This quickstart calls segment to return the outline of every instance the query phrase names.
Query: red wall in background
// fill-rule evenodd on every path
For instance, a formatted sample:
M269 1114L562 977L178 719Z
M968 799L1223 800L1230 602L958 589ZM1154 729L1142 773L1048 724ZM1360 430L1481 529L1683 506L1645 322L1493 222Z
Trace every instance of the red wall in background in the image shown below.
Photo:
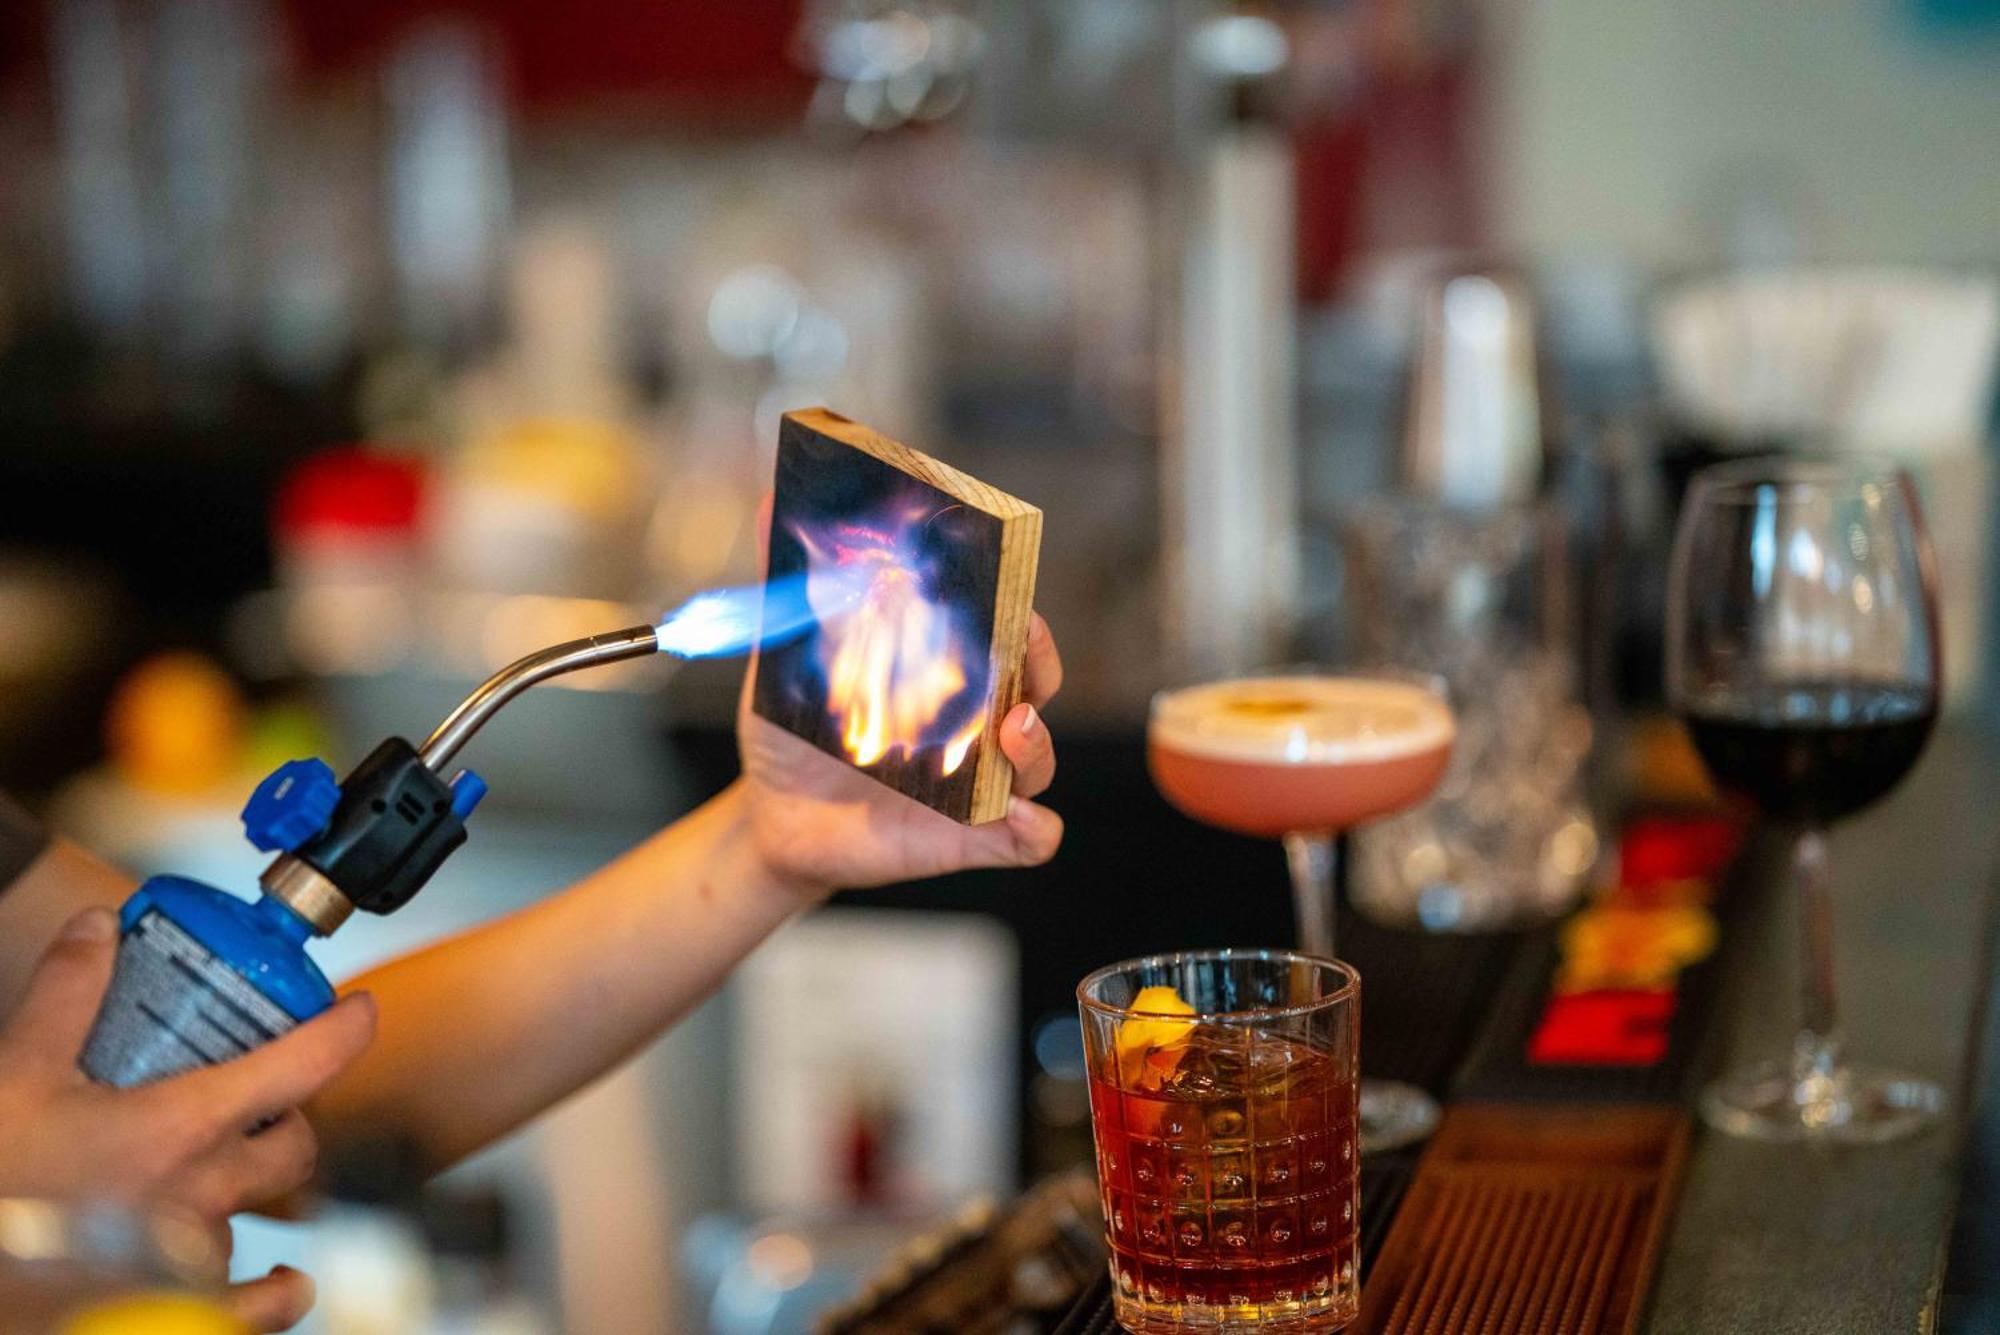
M1377 78L1344 114L1302 124L1295 133L1298 215L1298 268L1301 298L1310 305L1338 298L1357 258L1406 248L1479 249L1485 238L1484 202L1470 138L1479 70L1472 60L1463 59L1419 74Z
M793 59L793 39L801 14L798 0L483 0L283 0L295 52L306 77L366 72L399 37L427 20L467 18L490 30L504 60L510 92L524 111L554 111L609 103L642 106L657 103L716 112L792 114L809 94L813 79Z
M505 64L510 92L525 111L564 111L607 103L643 108L660 104L694 115L716 117L796 116L814 83L792 54L802 0L414 0L275 0L285 22L297 73L306 78L368 76L396 39L426 21L468 19L490 30ZM44 103L47 98L48 6L31 0L0 0L0 87L13 105Z

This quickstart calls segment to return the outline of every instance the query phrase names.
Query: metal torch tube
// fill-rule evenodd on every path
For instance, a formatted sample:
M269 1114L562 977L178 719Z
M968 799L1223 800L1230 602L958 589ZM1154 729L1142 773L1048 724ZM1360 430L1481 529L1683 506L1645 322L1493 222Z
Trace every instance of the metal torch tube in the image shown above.
M498 671L478 687L436 728L419 749L420 758L434 771L441 770L497 710L526 688L555 676L616 661L646 656L659 651L655 627L642 625L551 646L528 655Z

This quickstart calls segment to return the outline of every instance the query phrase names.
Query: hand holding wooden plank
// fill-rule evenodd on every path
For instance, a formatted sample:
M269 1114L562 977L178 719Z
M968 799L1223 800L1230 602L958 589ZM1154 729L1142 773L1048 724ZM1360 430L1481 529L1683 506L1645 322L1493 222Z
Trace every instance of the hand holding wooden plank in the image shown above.
M754 712L881 782L965 824L980 824L1005 816L1015 775L998 741L1001 722L1020 699L1041 528L1040 510L823 408L785 415L780 436L767 578L804 575L820 627L815 633L761 655L751 693Z

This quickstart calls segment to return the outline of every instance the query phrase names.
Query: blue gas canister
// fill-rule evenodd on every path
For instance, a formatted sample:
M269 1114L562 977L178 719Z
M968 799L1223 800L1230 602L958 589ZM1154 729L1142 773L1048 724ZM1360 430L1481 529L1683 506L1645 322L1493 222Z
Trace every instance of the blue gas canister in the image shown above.
M94 1080L124 1088L241 1056L330 1007L336 992L305 950L309 938L330 933L357 906L384 913L402 905L465 837L463 822L486 788L476 775L463 770L449 786L424 767L407 743L391 738L340 784L321 760L288 761L257 787L242 815L251 843L282 855L263 876L265 892L253 902L188 878L160 875L145 882L122 907L120 943L112 980L79 1062Z
M150 878L128 899L121 912L122 939L112 983L82 1054L81 1067L92 1079L118 1086L136 1085L244 1054L326 1009L334 1001L334 989L304 950L313 929L304 919L268 894L251 903L209 885L173 875Z

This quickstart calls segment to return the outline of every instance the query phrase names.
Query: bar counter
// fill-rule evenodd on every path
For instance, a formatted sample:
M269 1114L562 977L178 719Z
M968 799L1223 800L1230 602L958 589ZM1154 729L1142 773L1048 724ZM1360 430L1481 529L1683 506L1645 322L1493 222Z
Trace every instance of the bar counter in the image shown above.
M1605 1072L1571 1078L1545 1069L1518 1094L1493 1077L1494 1053L1507 1053L1520 1074L1519 1022L1538 1002L1550 957L1547 932L1521 937L1442 937L1393 932L1345 915L1342 954L1370 961L1362 1062L1369 1074L1411 1080L1444 1094L1447 1110L1479 1116L1580 1090L1582 1116L1645 1122L1681 1110L1690 1126L1688 1149L1634 1323L1590 1327L1668 1335L1862 1335L1935 1329L1983 1047L1989 1045L1985 996L1992 983L2000 823L1991 816L1991 778L2000 772L2000 744L1966 727L1943 728L1907 782L1878 807L1833 830L1830 840L1841 1022L1854 1060L1898 1067L1942 1082L1951 1100L1945 1126L1903 1143L1838 1151L1749 1143L1702 1130L1692 1111L1692 1091L1706 1074L1786 1051L1799 1017L1797 907L1774 847L1748 859L1731 892L1717 975L1688 1068L1618 1077L1616 1090L1585 1088ZM1024 1021L1066 1008L1074 980L1094 962L1192 943L1288 939L1281 865L1270 846L1205 830L1169 812L1151 790L1135 738L1103 735L1071 739L1054 804L1069 817L1071 837L1054 867L1014 877L995 874L850 897L865 904L944 906L1010 918L1023 934ZM1363 1331L1405 1330L1405 1320L1369 1307L1370 1282L1396 1283L1377 1262L1423 1174L1415 1154L1370 1161L1363 1179ZM1108 1292L1100 1271L1067 1322L1040 1328L1089 1335L1108 1329ZM1458 1335L1507 1325L1410 1326Z
M1991 793L2000 755L1989 738L1946 728L1907 782L1880 806L1835 829L1830 841L1841 1023L1853 1058L1939 1079L1952 1102L1945 1127L1896 1145L1832 1151L1757 1144L1698 1132L1643 1329L1653 1335L1869 1335L1934 1328L1986 1020L2000 835ZM1784 1052L1798 1016L1797 917L1791 896L1761 895L1742 922L1712 1034L1717 1065Z

